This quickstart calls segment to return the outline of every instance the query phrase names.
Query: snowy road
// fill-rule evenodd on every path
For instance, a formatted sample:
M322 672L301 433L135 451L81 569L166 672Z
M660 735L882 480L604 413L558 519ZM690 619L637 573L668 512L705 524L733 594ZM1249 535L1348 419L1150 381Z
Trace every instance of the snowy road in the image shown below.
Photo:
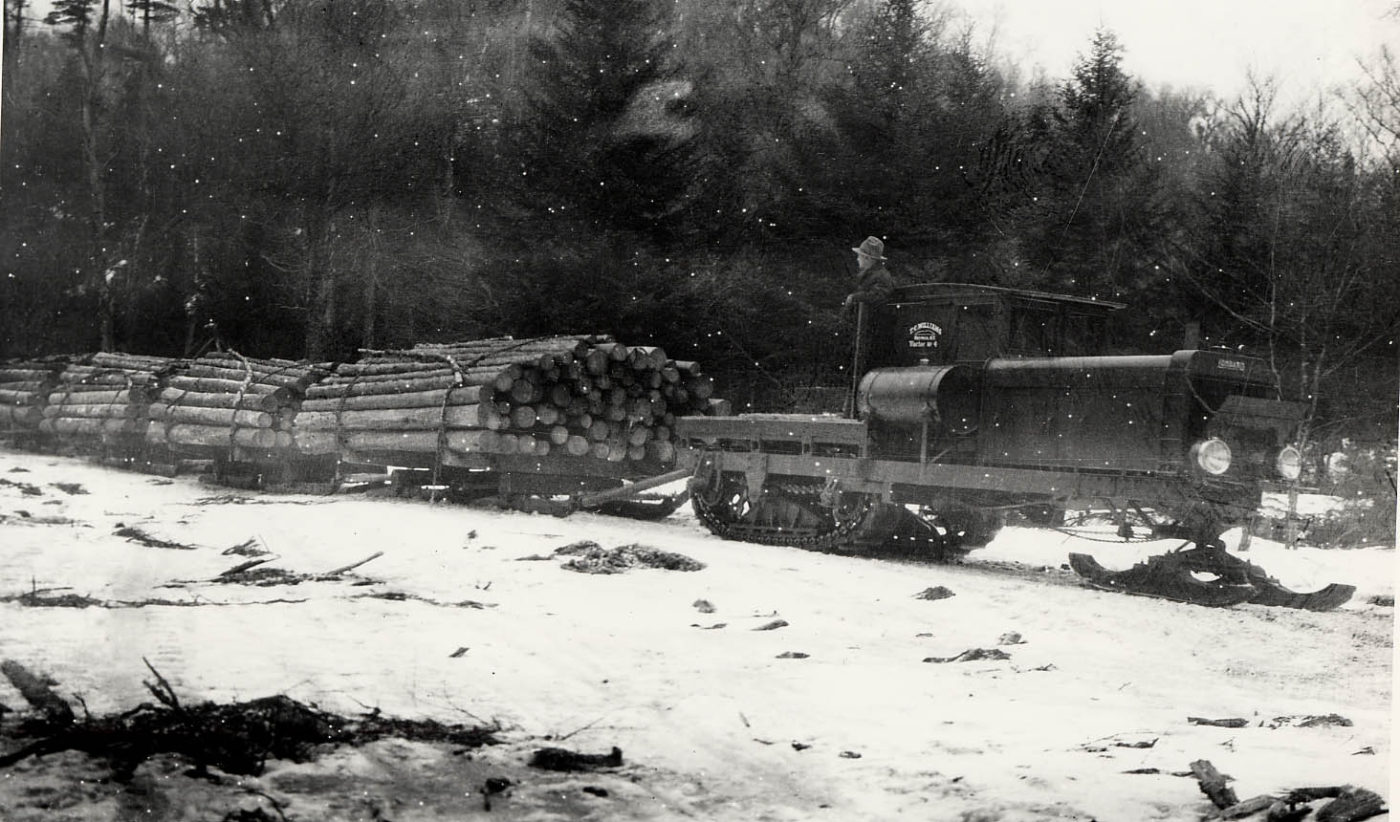
M1116 568L1171 545L1109 545L1046 531L1009 528L966 565L952 567L818 554L718 540L683 512L656 524L581 514L563 519L388 499L261 496L107 469L72 459L0 451L0 597L42 588L140 607L38 608L0 601L0 655L53 676L62 694L80 693L93 713L121 710L147 699L145 658L188 698L227 701L280 693L347 714L368 709L446 721L499 720L516 745L481 754L502 759L549 735L585 751L620 747L637 770L602 803L559 809L522 789L514 801L540 818L853 819L1196 819L1209 806L1192 779L1170 775L1203 758L1233 776L1241 798L1303 785L1357 784L1389 796L1393 609L1369 601L1394 592L1394 550L1288 551L1258 540L1248 557L1298 589L1339 581L1359 586L1352 604L1325 615L1249 606L1218 610L1084 589L1059 567L1068 551L1089 551ZM554 549L585 538L609 548L633 542L686 555L707 566L694 572L639 569L611 576L564 571ZM315 575L385 552L341 580L257 586L218 583L216 577L249 557L224 551L249 540L272 553L264 568ZM1010 659L932 663L971 649L998 649ZM132 527L190 550L145 545L115 534ZM1352 725L1304 727L1277 718L1334 715ZM1249 719L1244 729L1192 725L1189 717ZM914 595L941 584L957 596L930 602ZM0 682L0 702L17 708L23 701ZM70 493L54 483L77 483L86 493Z

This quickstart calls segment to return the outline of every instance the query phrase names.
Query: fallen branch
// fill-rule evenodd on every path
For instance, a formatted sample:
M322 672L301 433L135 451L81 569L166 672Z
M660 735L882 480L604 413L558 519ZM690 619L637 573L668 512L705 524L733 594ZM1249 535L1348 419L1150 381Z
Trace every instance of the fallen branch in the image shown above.
M1304 728L1338 726L1336 727L1351 727L1353 724L1352 720L1335 713L1324 715L1291 715L1275 717L1265 725L1273 730L1280 727L1289 726Z
M178 698L169 683L151 664L144 656L141 660L151 672L156 679L155 683L143 680L143 684L156 698L162 704L176 711L182 710Z
M488 607L497 607L494 603L489 604L473 600L463 600L455 602L442 601L422 596L392 591L357 594L352 598L359 599L376 599L394 602L413 601L424 602L435 606L477 609L484 609Z
M197 505L240 504L265 505L305 505L324 504L327 500L300 500L278 499L267 499L251 496L227 494L218 496L204 497L196 500L189 504Z
M308 600L279 598L275 599L233 602L215 601L206 599L182 600L172 600L161 598L149 598L141 600L103 600L72 594L50 597L27 593L19 595L0 597L0 602L15 602L25 607L43 607L125 609L157 606L168 607L213 607L303 603ZM478 603L457 603L462 606L483 607Z
M384 551L378 551L362 560L333 570L320 575L321 578L334 577L359 567L383 555Z
M1249 720L1241 718L1212 719L1197 717L1188 717L1188 723L1195 725L1211 726L1233 728L1240 728L1248 726Z
M260 556L269 552L256 546L261 538L254 537L220 552L225 555Z
M15 602L26 607L66 607L73 608L102 607L106 604L100 600L76 594L64 594L57 596L46 596L38 592L30 592L24 594L0 597L0 602ZM47 590L59 590L57 589L43 589Z
M157 672L159 684L148 686L165 705L145 704L121 714L90 719L59 729L57 733L35 739L14 752L0 754L0 769L32 757L74 749L107 761L117 781L129 780L138 765L154 755L175 754L192 761L199 772L215 767L229 774L260 775L269 759L303 762L313 759L324 744L361 745L387 736L412 741L443 742L467 748L495 744L498 727L446 725L430 720L406 720L382 717L376 712L354 719L320 711L281 695L232 704L201 703L174 710L168 703L175 695Z
M46 723L56 727L64 727L72 724L75 718L71 706L54 692L51 687L55 683L51 678L35 676L21 664L13 660L0 661L0 671L31 706L42 714Z
M222 572L218 575L219 579L235 576L254 567L271 561L278 558L274 556L246 561L230 568Z
M138 528L127 526L115 530L114 535L123 537L132 542L136 542L149 547L182 550L194 550L195 546L187 545L154 537Z
M973 648L965 651L955 656L949 657L926 657L923 662L930 663L965 662L987 660L1005 660L1011 658L1009 654L999 649L989 649Z
M556 555L576 555L574 559L566 561L559 567L572 571L594 574L609 574L622 573L635 568L651 568L675 571L699 571L705 568L704 564L682 554L660 550L639 544L627 544L606 551L592 542L580 542L555 550Z

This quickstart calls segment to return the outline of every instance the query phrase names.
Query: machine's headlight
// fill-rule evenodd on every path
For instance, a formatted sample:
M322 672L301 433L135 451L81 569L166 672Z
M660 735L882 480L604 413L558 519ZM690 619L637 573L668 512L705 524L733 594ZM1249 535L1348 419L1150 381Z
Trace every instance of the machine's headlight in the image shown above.
M1275 461L1275 469L1280 476L1290 481L1298 479L1301 474L1302 466L1302 455L1298 448L1290 445L1280 449Z
M1224 474L1230 467L1232 459L1232 452L1227 443L1217 438L1211 438L1192 445L1191 455L1197 466L1205 473L1216 476Z

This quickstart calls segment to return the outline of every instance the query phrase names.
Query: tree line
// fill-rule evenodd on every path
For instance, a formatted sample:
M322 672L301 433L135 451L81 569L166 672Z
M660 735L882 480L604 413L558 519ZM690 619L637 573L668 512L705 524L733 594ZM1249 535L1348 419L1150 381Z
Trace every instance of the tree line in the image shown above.
M1367 83L1314 109L1285 109L1271 80L1257 77L1238 99L1146 87L1122 68L1123 45L1110 30L1095 31L1065 79L1026 78L943 6L911 0L195 0L186 8L158 0L57 0L40 21L30 0L5 0L3 117L0 121L0 357L100 349L183 356L217 344L258 356L352 359L357 349L508 334L603 332L704 362L740 407L783 408L807 387L845 382L852 329L839 310L854 264L848 249L870 233L883 238L900 281L952 280L1064 292L1129 303L1114 351L1168 352L1189 342L1247 348L1268 358L1290 397L1308 403L1311 439L1394 435L1400 265L1400 71L1388 51L1370 59Z

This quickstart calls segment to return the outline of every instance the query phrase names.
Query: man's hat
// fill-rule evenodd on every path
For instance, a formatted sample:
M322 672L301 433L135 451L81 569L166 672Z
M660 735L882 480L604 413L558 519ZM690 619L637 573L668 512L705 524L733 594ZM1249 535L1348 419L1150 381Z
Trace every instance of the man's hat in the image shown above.
M884 244L878 237L870 236L865 239L858 248L853 248L851 251L883 261L887 259L883 255Z

